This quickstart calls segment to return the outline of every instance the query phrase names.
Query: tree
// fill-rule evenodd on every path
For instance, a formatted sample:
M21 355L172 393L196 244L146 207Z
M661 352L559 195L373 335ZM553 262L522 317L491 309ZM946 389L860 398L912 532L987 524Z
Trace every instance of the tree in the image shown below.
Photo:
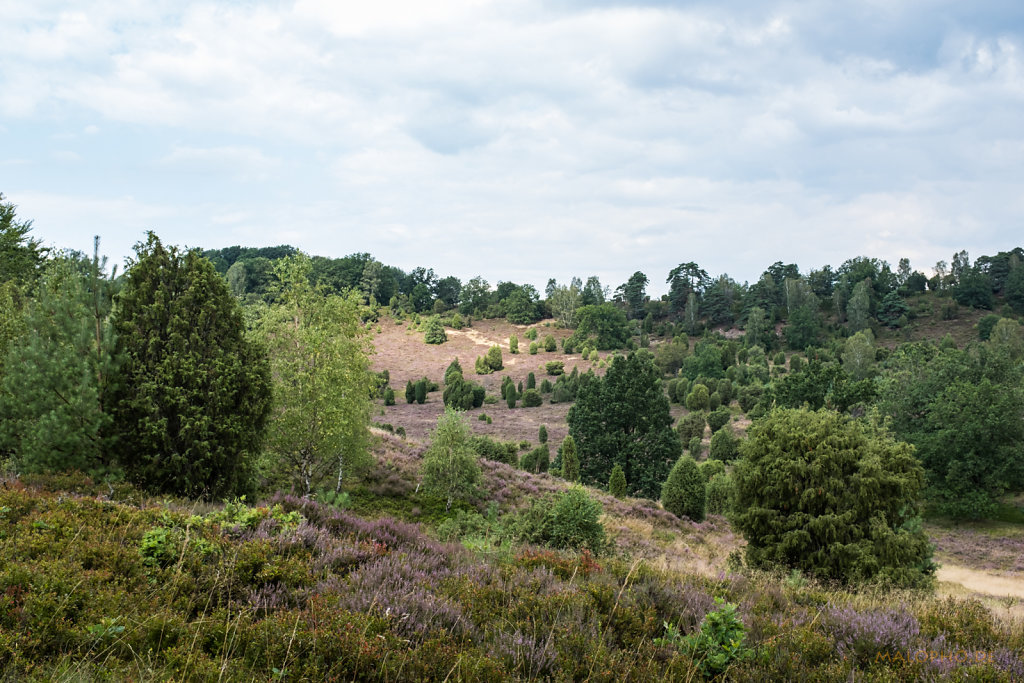
M431 434L431 443L424 455L421 470L424 488L427 492L447 498L446 511L450 511L453 501L467 497L473 492L480 477L480 469L476 455L470 446L470 430L462 415L447 406L445 411L438 419L436 428Z
M561 446L562 476L566 481L573 482L578 481L580 472L580 465L577 453L574 439L571 435L567 435Z
M869 378L874 375L875 357L874 338L869 328L853 335L846 340L842 357L843 370L855 381Z
M677 265L668 275L666 283L670 285L669 298L674 311L681 312L688 304L689 294L700 296L711 282L707 272L699 267L694 261Z
M806 304L798 307L790 313L788 324L784 329L783 333L788 347L794 350L801 350L818 343L820 337L821 323L820 317L814 306Z
M736 459L738 448L738 441L734 436L731 428L725 427L714 432L710 443L709 458L725 462L731 462Z
M114 354L114 338L109 316L113 297L113 280L104 276L97 248L85 274L71 258L61 258L50 263L41 276L37 292L26 313L26 332L10 346L0 392L0 447L13 452L19 471L27 472L78 470L95 475L109 474L115 465L113 461L109 396L119 365Z
M779 566L798 569L823 579L846 583L879 580L905 586L927 585L935 571L928 539L919 526L918 497L925 477L910 445L895 441L885 429L873 424L866 425L829 411L814 412L803 409L777 409L753 425L741 448L742 457L733 474L736 486L735 525L747 539L747 559L756 568Z
M152 490L192 497L218 498L246 488L253 462L261 447L270 405L270 371L265 352L246 337L240 311L223 278L196 249L182 254L175 248L165 248L151 231L145 243L136 244L136 258L131 262L113 317L117 353L125 358L113 404L113 427L118 440L117 453L131 479Z
M567 421L580 455L582 481L591 485L605 482L616 464L622 469L634 495L656 498L669 469L681 452L681 443L671 428L672 422L668 401L661 386L660 373L649 352L641 350L615 359L604 378L582 375L575 403L569 411Z
M870 298L871 282L869 278L857 283L853 290L846 310L849 327L851 331L856 332L861 330L868 326L870 311Z
M764 346L768 328L768 321L766 320L764 308L754 307L748 312L745 328L746 333L744 339L746 346Z
M548 439L548 432L546 426L542 424L539 428L538 433L538 442L542 444L547 443Z
M422 378L414 384L414 395L416 403L421 405L425 403L428 391L428 381L426 378Z
M408 404L412 404L416 399L416 394L415 387L412 381L408 379L405 391L405 397Z
M610 494L617 498L621 498L625 496L627 491L627 483L624 472L621 466L617 464L611 470L608 482L608 490Z
M630 338L629 326L626 316L620 309L610 302L591 306L583 306L577 311L578 321L576 330L570 338L574 346L582 346L585 341L592 340L595 347L600 350L622 349Z
M548 296L548 302L553 315L561 327L568 328L575 328L577 321L577 313L582 304L582 294L577 279L574 278L572 283L568 286L556 286Z
M327 293L322 285L314 288L310 283L311 261L302 252L275 262L275 275L278 279L279 303L273 306L264 317L262 329L270 355L271 373L274 384L274 405L268 430L267 448L279 473L308 494L330 477L334 478L334 491L340 491L345 476L362 470L370 463L368 427L375 382L368 363L372 349L367 331L362 325L358 311L363 299L355 290L344 296Z
M706 482L693 458L685 455L678 458L662 488L661 495L661 501L664 508L678 517L686 517L697 522L703 521L705 517L706 493Z
M519 353L518 346L518 337L514 334L509 337L509 346L510 354L514 355Z
M1017 314L1024 314L1024 265L1019 265L1011 270L1007 278L1005 288L1005 297L1006 301Z
M634 319L643 318L645 311L644 306L646 299L645 289L649 281L647 277L644 273L637 271L629 279L629 280L618 288L617 295L626 303L630 318Z
M39 240L31 237L32 220L20 221L16 219L16 205L4 202L4 196L0 192L0 283L11 281L23 283L33 280L43 263L46 253Z

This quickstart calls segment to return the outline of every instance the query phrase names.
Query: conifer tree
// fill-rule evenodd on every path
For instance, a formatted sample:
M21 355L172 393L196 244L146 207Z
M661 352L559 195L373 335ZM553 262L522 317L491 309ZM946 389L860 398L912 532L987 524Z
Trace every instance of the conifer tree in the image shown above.
M662 488L661 501L664 508L678 517L686 517L699 523L705 516L706 494L706 481L693 458L688 456L681 456L674 465Z
M11 345L0 391L0 446L14 453L18 470L25 472L78 470L95 475L112 474L113 464L109 395L118 367L114 349L114 337L109 316L113 294L113 281L104 276L97 243L92 261L79 264L67 257L50 262L40 279L38 289L26 312L26 332Z
M252 464L262 445L265 426L270 407L270 373L265 351L245 337L243 322L237 302L212 264L195 249L182 254L176 247L165 248L151 231L145 243L138 244L113 316L118 351L125 359L114 400L113 425L118 439L117 452L130 477L148 489L192 497L218 498L244 490L249 482Z
M415 387L412 380L408 380L405 390L405 396L407 404L411 404L416 400L416 396Z
M548 439L548 433L547 429L545 425L540 425L538 432L538 439L539 443L543 444L547 443Z
M562 475L565 480L571 482L578 482L580 465L576 449L575 442L572 436L568 435L563 442L561 447L562 469Z
M625 475L620 465L615 464L609 477L608 488L610 494L617 498L621 498L626 495L627 485Z

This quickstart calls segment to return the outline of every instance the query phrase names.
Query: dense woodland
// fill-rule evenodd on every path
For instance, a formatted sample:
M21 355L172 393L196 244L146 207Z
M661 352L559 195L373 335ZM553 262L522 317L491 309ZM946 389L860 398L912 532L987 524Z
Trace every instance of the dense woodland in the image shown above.
M1024 627L1004 624L979 602L935 599L935 546L922 523L929 519L1024 523L1024 248L971 259L964 250L923 272L863 256L809 271L776 261L751 285L684 262L667 273L668 294L653 300L641 271L613 290L594 277L545 286L442 277L423 267L407 272L360 253L332 260L287 247L183 250L149 234L123 272L106 268L98 241L93 255L47 251L27 220L0 196L0 517L0 669L6 678L481 680L811 679L815 680L955 678L1009 681L1024 674ZM452 356L433 374L392 384L405 368L374 366L375 342L389 326L442 353L454 333L492 329L498 319L512 331L474 358ZM734 531L744 542L717 579L656 566L624 528L642 523L666 539ZM554 420L527 440L482 435L472 425L549 409ZM438 414L427 440L407 438L401 410Z

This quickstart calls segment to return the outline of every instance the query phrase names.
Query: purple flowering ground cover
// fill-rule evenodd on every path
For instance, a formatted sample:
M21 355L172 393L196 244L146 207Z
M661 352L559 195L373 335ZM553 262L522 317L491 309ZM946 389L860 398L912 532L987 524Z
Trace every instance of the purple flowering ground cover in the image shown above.
M184 501L155 500L124 486L108 501L97 487L48 479L0 482L0 677L4 680L152 680L595 681L702 680L701 656L669 633L696 634L719 598L737 605L745 630L744 655L726 669L725 680L1012 680L1024 678L1024 627L999 619L977 600L938 597L927 593L838 590L793 577L723 570L722 552L741 546L724 519L714 517L700 524L676 519L649 502L596 496L604 506L611 547L599 556L520 546L480 551L436 538L429 501L415 499L415 448L386 457L363 485L391 492L377 504L401 514L369 516L281 493L255 505L197 506ZM497 463L485 463L485 492L470 507L483 513L489 500L503 498L503 514L565 485L551 477L529 475Z

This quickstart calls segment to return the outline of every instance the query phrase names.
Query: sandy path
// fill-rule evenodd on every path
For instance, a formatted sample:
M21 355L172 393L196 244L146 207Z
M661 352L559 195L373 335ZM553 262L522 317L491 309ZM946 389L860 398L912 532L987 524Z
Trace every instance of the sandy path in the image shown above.
M998 597L1012 596L1018 598L1024 598L1024 578L1001 576L956 565L945 564L937 571L937 577L940 582L957 583L972 592Z

